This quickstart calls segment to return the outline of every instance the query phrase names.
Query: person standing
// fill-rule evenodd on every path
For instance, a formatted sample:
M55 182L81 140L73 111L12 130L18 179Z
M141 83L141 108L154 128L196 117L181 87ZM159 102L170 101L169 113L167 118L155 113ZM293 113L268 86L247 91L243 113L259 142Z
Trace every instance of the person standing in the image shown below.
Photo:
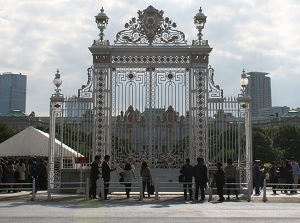
M223 189L225 185L225 173L223 169L222 168L222 163L218 162L217 165L217 170L215 176L216 185L217 189L217 193L219 197L219 200L217 201L223 202L225 200L223 194Z
M17 182L16 181L15 176L15 168L13 164L13 161L12 160L8 160L6 168L6 182L8 183L12 183L9 186L9 188L13 188L13 183ZM16 192L12 190L8 190L8 192Z
M130 163L128 161L125 165L123 174L124 178L124 184L127 198L131 197L130 196L131 186L132 178L136 179L135 173L134 172L132 168Z
M151 173L150 169L145 161L142 164L140 172L140 174L142 178L143 193L143 197L145 197L145 190L147 184L147 190L149 190L150 185L150 181L152 180ZM149 191L148 192L148 197L150 197Z
M294 183L293 187L294 191L293 189L292 193L297 193L297 191L298 185L297 187L299 176L300 178L299 164L296 162L294 157L291 157L292 174L293 176L293 185Z
M95 155L93 163L91 165L91 170L90 174L91 186L89 192L89 197L93 199L96 199L97 179L98 181L100 173L99 169L99 165L101 157L100 155Z
M2 183L3 173L2 161L0 158L0 183ZM2 187L1 185L0 187Z
M280 185L281 193L286 193L286 191L282 190L285 188L284 184L286 184L285 169L286 164L284 163L286 162L282 161L280 166L279 167L279 183L283 185Z
M279 171L278 170L277 164L274 160L271 165L271 167L269 171L270 175L270 183L278 184L278 175ZM277 185L273 185L272 184L273 194L277 194L276 190L275 190L277 187Z
M230 193L231 187L234 191L236 196L236 199L239 199L238 194L235 183L237 183L236 179L237 173L236 167L233 164L233 160L229 158L227 161L227 165L224 170L225 171L226 183L228 183L227 186L228 187L227 194L228 195L227 198L229 201L230 197Z
M35 193L37 192L38 188L38 168L37 159L36 157L32 157L31 171L30 173L31 179L35 181Z
M188 158L186 158L186 162L182 167L180 171L180 172L183 176L183 182L187 182L183 184L184 192L184 199L187 200L187 188L189 188L189 197L191 201L192 199L192 185L193 171L193 167L194 166L190 165L190 159Z
M4 160L2 159L0 159L0 183L6 183L6 164ZM1 188L0 192L5 191L1 189L3 188L6 188L6 186L4 185L0 185L0 190Z
M293 171L292 166L290 162L291 161L286 159L285 162L286 166L285 164L285 178L286 184L288 184L286 188L291 189L292 189L292 185L290 184L293 184L294 180L293 179ZM290 190L290 193L294 193L292 191L294 190Z
M202 157L198 157L197 160L197 165L195 165L193 169L193 173L195 180L195 201L199 201L198 200L199 189L200 187L201 197L200 201L205 201L205 195L204 191L207 183L208 181L207 172L207 168L204 164L204 160Z
M259 164L261 173L261 179L260 181L261 185L260 186L262 190L264 183L265 178L266 180L267 168L266 166L265 166L263 161L260 161L260 166Z
M111 172L116 170L116 168L114 168L110 169L112 168L110 168L108 162L109 164L110 157L109 155L105 155L104 158L104 160L102 164L102 177L104 181L104 199L107 200L108 200L107 196L109 191L110 173Z
M47 167L47 163L44 159L40 159L40 161L38 165L38 180L39 190L47 190L47 182L48 178Z
M259 165L260 160L259 162L259 160L255 160L254 162L253 173L254 178L255 190L255 195L259 195L260 193L261 177L261 173Z
M17 179L16 179L18 183L25 183L25 175L26 167L24 162L23 159L20 159L18 164L16 166L16 172L17 170L19 174L19 178ZM22 185L19 185L19 188L22 188Z

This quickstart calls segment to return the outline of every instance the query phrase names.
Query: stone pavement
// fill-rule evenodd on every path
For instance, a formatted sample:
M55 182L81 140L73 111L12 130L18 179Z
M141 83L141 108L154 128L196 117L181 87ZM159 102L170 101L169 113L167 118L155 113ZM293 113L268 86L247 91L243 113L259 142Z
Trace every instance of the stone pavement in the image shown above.
M102 201L99 198L99 202L117 203L120 202L149 202L147 203L160 202L180 203L189 202L194 202L192 201L184 201L182 193L175 193L171 195L169 194L160 193L159 200L155 200L155 196L153 195L149 198L145 198L142 200L139 199L139 194L133 192L128 200L124 194L126 193L116 192L108 196L110 200ZM15 193L0 192L0 202L4 201L17 202L34 202L49 201L47 191L38 191L34 201L31 200L32 196L29 191L24 191ZM267 202L300 203L300 193L296 194L288 194L277 192L279 194L273 195L271 190L267 190L266 196L267 198ZM62 201L79 202L86 201L85 194L65 194L51 193L51 201ZM223 202L247 202L247 198L241 195L239 200L236 199L235 196L231 196L231 200L226 200ZM259 196L252 195L251 202L263 202L263 197L261 193ZM218 196L214 194L211 202L217 202ZM208 196L205 197L208 199Z

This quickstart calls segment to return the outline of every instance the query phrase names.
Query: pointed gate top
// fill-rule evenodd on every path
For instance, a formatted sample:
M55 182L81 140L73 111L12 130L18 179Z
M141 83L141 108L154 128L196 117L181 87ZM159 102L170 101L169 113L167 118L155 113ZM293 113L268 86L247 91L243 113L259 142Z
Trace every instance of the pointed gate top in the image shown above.
M149 45L158 44L186 44L185 36L183 32L172 29L177 27L176 23L171 20L167 17L163 17L164 12L161 9L160 11L156 9L151 5L143 11L138 10L138 18L133 17L129 22L124 25L127 30L120 31L116 36L115 44L145 44Z

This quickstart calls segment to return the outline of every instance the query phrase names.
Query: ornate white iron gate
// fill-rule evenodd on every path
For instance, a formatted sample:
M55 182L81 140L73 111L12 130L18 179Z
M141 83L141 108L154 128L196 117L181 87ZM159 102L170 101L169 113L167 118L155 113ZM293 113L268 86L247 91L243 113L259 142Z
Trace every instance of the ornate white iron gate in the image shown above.
M194 18L194 22L198 31L198 39L193 41L191 46L187 44L184 33L174 29L176 25L167 17L163 17L163 12L150 6L146 9L138 12L138 18L132 18L125 26L126 30L117 33L114 45L110 45L108 40L104 40L104 30L108 22L108 18L103 10L95 17L100 33L100 38L89 48L93 56L93 65L88 71L88 83L79 90L78 103L85 101L92 101L93 108L89 110L89 125L93 129L92 154L88 155L90 159L96 154L104 155L109 154L113 163L122 166L127 159L138 167L144 159L148 162L153 169L175 169L181 167L186 158L190 158L194 164L197 157L203 156L210 169L214 169L217 161L226 162L228 158L233 158L240 171L240 181L250 187L251 169L251 122L249 110L249 100L242 95L236 98L224 98L222 90L213 81L214 70L208 66L209 54L212 50L207 40L202 40L202 30L206 21L206 16L202 13L201 8Z
M143 160L148 160L152 167L167 168L177 168L183 164L184 160L188 157L194 160L198 156L204 156L207 149L205 126L206 126L205 111L208 96L207 89L208 58L212 48L202 39L199 30L199 39L194 41L192 46L187 45L184 33L173 29L177 26L168 18L163 18L163 12L150 6L142 12L138 11L138 19L134 18L125 25L127 29L118 33L113 48L104 40L101 29L100 38L90 49L93 55L95 68L94 77L96 105L95 109L97 130L95 135L97 152L103 155L110 154L115 163L124 163L126 158L138 164ZM103 10L99 15L105 18Z

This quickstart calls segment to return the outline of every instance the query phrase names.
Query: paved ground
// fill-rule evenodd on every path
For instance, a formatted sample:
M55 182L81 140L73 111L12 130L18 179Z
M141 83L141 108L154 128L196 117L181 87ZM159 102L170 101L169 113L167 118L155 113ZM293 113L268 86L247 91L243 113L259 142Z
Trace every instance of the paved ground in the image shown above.
M137 202L139 203L144 202L148 203L159 202L166 202L183 203L185 202L182 195L179 193L176 195L172 195L160 194L159 200L155 200L155 196L154 195L149 198L145 198L141 201L138 194L132 194L129 199L126 198L125 193L115 193L110 195L109 196L109 200L100 202L112 203L125 202ZM31 201L32 195L27 191L21 191L23 192L12 193L0 192L0 201L12 201L33 202L48 201L48 196L47 191L40 191L37 193L34 201ZM267 189L267 193L266 195L267 199L266 203L275 202L296 203L300 203L300 193L296 194L284 193L276 192L279 194L273 195L271 191ZM85 194L60 194L52 193L51 196L51 200L56 201L75 201L79 202L82 201L86 201ZM223 202L247 202L247 197L241 196L239 200L236 200L235 196L231 196L231 200L226 200ZM258 196L252 196L251 202L263 202L263 196L262 194ZM208 202L216 203L218 198L215 194L212 199L212 200ZM205 197L208 199L208 196Z
M85 200L83 195L53 194L51 201L47 200L47 191L42 191L37 194L35 201L31 201L31 196L29 192L9 193L0 193L0 222L7 222L22 223L26 222L35 223L64 223L68 222L89 223L102 223L106 222L111 223L163 223L194 223L198 222L205 223L209 222L218 223L251 223L255 222L272 223L276 222L285 223L289 223L300 222L300 210L299 205L295 203L300 201L300 194L292 195L281 194L272 196L268 193L268 202L262 202L262 196L254 196L252 202L248 202L242 196L240 200L233 199L220 203L216 201L216 196L211 202L198 202L184 201L182 196L161 195L159 200L155 200L154 197L147 198L142 201L139 200L138 195L133 195L129 200L122 194L111 195L109 201L101 201L97 199L92 199Z

